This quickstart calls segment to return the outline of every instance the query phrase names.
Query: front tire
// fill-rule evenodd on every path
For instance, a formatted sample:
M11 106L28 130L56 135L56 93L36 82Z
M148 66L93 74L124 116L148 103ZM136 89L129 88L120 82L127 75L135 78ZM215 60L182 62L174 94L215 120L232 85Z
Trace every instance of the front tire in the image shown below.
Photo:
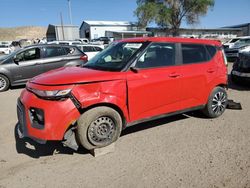
M105 147L105 146L109 145L114 142L119 138L122 128L122 120L120 114L115 110L109 107L97 107L87 111L81 115L77 122L77 134L80 144L85 148L89 150L97 148Z
M5 76L1 74L0 75L0 92L2 92L8 90L8 89L10 85L9 79Z
M226 108L227 104L227 94L224 88L220 87L215 87L212 91L210 95L207 103L204 109L203 108L203 112L207 117L211 118L215 118L221 116L224 112Z

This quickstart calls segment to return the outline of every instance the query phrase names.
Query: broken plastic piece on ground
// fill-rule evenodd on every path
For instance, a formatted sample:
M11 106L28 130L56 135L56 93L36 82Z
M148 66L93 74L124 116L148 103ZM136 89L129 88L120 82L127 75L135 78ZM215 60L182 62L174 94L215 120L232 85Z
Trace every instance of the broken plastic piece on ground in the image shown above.
M101 156L109 153L113 153L115 150L115 143L113 143L109 145L101 148L98 148L90 150L90 153L95 157Z
M234 102L233 100L228 100L227 107L227 109L239 110L243 110L242 109L241 103Z

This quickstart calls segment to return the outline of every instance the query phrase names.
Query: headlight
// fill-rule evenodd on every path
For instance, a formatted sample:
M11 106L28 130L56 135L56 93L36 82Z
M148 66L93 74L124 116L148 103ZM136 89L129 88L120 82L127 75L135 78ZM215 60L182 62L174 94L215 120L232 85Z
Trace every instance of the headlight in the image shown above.
M71 92L71 89L61 90L50 90L52 91L44 90L39 90L31 88L26 87L28 88L26 89L30 91L39 97L47 99L52 99L56 100L64 98L67 98L69 93Z

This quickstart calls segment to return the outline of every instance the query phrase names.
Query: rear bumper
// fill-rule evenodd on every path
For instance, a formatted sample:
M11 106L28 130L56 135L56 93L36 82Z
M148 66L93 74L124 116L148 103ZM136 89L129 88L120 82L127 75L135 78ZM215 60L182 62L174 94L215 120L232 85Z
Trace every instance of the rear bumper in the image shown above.
M233 70L232 69L231 76L234 81L240 81L242 83L249 83L250 81L250 73L245 73Z
M18 100L17 105L18 126L17 127L18 134L20 138L28 137L34 140L39 143L44 143L49 140L62 140L65 132L66 132L70 125L76 121L80 115L79 111L77 109L73 103L69 98L64 101L53 101L41 99L25 89ZM44 124L42 128L37 126L33 122L30 114L30 110L34 108L40 109L44 111Z
M237 71L236 70L232 70L231 74L235 76L245 78L249 78L250 80L250 73L246 73Z

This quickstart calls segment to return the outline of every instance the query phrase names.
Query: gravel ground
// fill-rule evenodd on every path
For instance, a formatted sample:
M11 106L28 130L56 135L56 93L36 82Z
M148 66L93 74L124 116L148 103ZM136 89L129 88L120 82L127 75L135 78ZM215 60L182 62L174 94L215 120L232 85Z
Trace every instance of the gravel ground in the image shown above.
M226 110L223 116L216 119L206 119L195 113L180 115L134 126L125 130L122 136L117 142L115 147L115 152L95 158L82 148L77 152L73 152L71 149L65 148L58 142L49 143L43 146L33 143L28 140L22 141L15 137L14 130L17 122L16 109L16 101L22 89L16 88L0 94L1 109L0 110L1 117L0 122L1 129L0 134L0 188L11 187L55 187L109 187L113 188L122 187L158 187L181 187L185 188L194 187L202 188L207 187L212 188L221 187L244 188L250 188L250 122L249 118L250 104L250 90L230 84L228 92L229 98L242 103L243 110Z

